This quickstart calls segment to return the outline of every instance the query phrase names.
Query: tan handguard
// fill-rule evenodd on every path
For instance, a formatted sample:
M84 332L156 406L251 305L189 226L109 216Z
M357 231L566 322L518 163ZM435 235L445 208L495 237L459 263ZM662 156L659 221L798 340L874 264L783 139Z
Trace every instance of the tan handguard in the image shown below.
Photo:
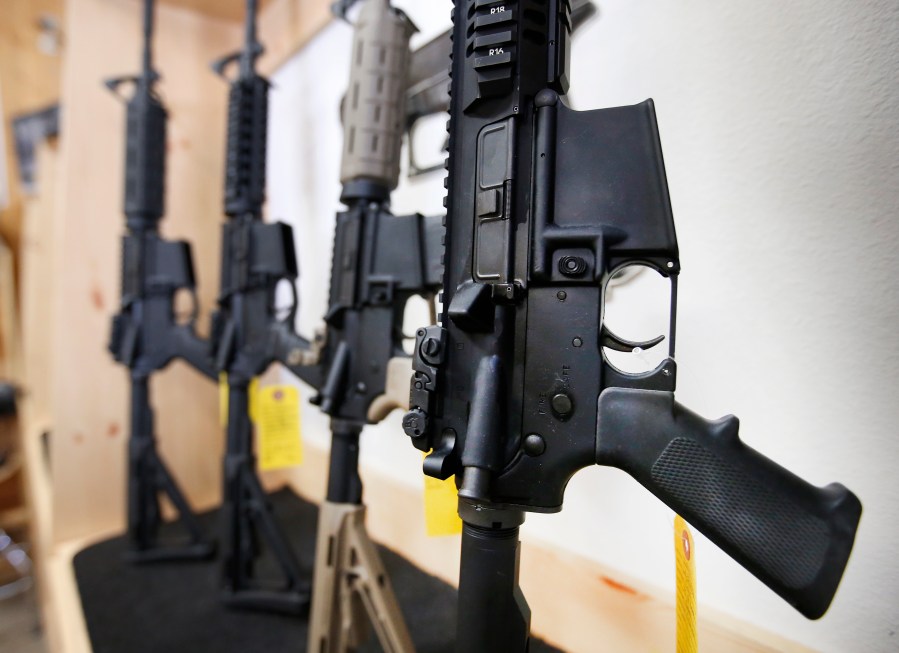
M341 183L359 179L371 180L391 190L397 186L400 169L400 157L405 116L405 94L408 70L411 56L409 46L410 39L416 28L404 13L390 6L389 0L367 0L363 5L354 28L353 61L347 95L343 103L344 147L341 168Z

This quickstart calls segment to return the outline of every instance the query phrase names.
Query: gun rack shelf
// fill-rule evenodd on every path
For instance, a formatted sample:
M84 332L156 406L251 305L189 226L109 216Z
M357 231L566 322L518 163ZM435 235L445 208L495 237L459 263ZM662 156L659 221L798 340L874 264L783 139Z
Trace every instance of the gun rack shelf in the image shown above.
M10 182L9 204L0 210L0 234L9 242L18 274L17 289L21 310L22 372L14 377L24 390L20 408L21 446L41 607L52 652L88 651L69 562L73 554L86 543L124 528L124 474L126 426L126 374L106 352L110 316L119 297L119 239L125 227L121 207L125 107L104 89L102 80L138 70L142 3L138 0L4 0L0 25L0 74L6 165ZM240 47L244 4L239 0L159 0L154 50L163 79L160 88L170 109L165 235L192 240L200 292L201 332L206 333L218 283L218 245L222 213L221 187L228 88L209 70L209 62ZM222 437L217 421L217 388L177 363L153 387L153 401L167 408L159 411L160 446L197 509L207 508L219 501ZM331 21L328 0L262 0L258 29L267 49L260 67L270 73ZM62 106L59 140L54 143L36 143L37 195L26 195L18 181L10 118L58 103ZM0 361L0 369L11 370L9 361ZM2 274L7 286L13 276Z

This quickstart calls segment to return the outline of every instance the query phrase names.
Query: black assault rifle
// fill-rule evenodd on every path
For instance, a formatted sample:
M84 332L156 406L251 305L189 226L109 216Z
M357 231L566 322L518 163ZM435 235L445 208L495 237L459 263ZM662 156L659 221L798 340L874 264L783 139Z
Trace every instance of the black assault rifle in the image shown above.
M402 327L406 303L414 295L433 298L440 286L442 218L417 215L395 216L389 210L390 191L398 184L403 127L404 99L409 58L409 40L415 28L406 16L384 0L366 0L355 23L350 83L343 105L344 144L341 169L342 201L348 208L337 215L325 340L320 363L323 381L318 396L312 400L331 418L332 438L327 496L320 508L316 553L315 579L308 650L323 653L344 653L361 645L368 616L385 651L400 653L414 650L400 610L378 554L364 527L365 511L358 468L359 438L364 425L380 422L393 408L408 408L408 384L412 359L404 352Z
M257 0L247 0L245 49L215 62L212 68L224 78L227 66L235 62L238 71L230 86L225 181L225 212L229 218L223 228L222 243L220 308L212 320L216 367L227 374L228 388L227 439L224 466L223 506L225 602L231 606L297 613L308 608L309 588L292 548L277 525L266 496L256 474L252 427L248 410L248 387L251 380L277 361L314 387L318 387L318 369L309 366L317 360L315 347L293 331L297 303L295 282L298 272L291 226L283 223L263 223L262 218L265 190L267 112L269 82L255 71L255 62L263 50L256 36ZM284 576L284 586L265 588L254 575L260 535L267 543ZM279 317L275 304L275 290L281 280L287 280L293 292L293 303L284 316Z
M445 268L442 325L418 330L409 412L403 426L417 448L428 452L424 473L443 479L455 474L459 484L459 512L464 522L456 651L468 653L527 650L529 611L517 583L518 530L526 511L560 511L567 482L577 470L595 463L625 470L804 615L819 618L830 604L848 559L861 513L860 500L841 484L814 487L740 442L735 416L708 421L675 402L674 322L676 281L680 263L653 103L584 112L570 110L560 96L567 92L570 29L569 0L486 2L482 0L455 0ZM607 362L603 349L627 351L659 345L661 338L637 344L616 336L603 323L603 288L615 271L634 264L650 267L672 281L672 310L668 357L653 371L637 375L622 373Z
M166 241L159 234L158 223L164 213L164 186L167 113L154 90L158 75L152 66L151 47L153 20L153 0L145 0L143 66L140 76L111 79L105 85L116 94L123 83L134 83L134 95L127 102L127 117L124 203L127 231L122 243L122 298L120 311L113 319L109 349L117 361L129 368L131 379L131 416L128 473L128 535L131 547L129 557L137 562L208 557L215 551L213 545L207 541L188 503L157 452L149 387L150 376L179 357L210 378L217 376L206 343L194 332L197 304L190 245L183 241ZM165 494L178 510L180 519L190 536L189 543L162 543L157 539L161 519L159 494ZM186 322L179 322L175 314L175 294L185 289L193 298L193 309Z

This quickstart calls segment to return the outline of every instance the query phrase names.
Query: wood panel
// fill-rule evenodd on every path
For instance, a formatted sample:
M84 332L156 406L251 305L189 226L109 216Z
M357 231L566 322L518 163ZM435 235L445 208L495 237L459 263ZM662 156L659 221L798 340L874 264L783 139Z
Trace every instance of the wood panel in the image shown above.
M260 69L267 75L272 73L291 56L303 47L333 19L330 9L331 0L271 0L260 15L259 23L260 41L264 44L266 52L260 62Z
M39 422L47 425L51 417L51 382L53 370L52 332L55 323L53 310L56 287L56 263L51 235L57 204L58 151L56 142L40 144L37 150L37 169L41 191L37 196L25 199L20 250L21 306L22 346L22 409L26 430Z
M23 372L21 380L23 391L19 407L24 465L26 498L31 520L31 553L36 565L38 597L51 644L56 639L56 622L48 616L52 608L54 591L49 573L49 557L52 552L52 485L44 445L44 434L49 432L51 415L51 381L53 369L52 328L56 273L51 239L46 236L51 232L57 200L57 151L54 144L44 142L37 151L37 169L42 193L24 202L20 256L20 276L22 280L22 329L25 336L22 340Z
M161 3L195 12L211 18L216 18L236 22L241 20L245 13L245 1L241 0L160 0ZM272 0L258 0L260 8L263 10L271 4Z
M53 553L46 562L47 573L53 581L50 589L52 600L44 613L45 619L48 623L47 633L48 647L52 653L91 653L92 649L80 600L77 583L75 576L73 559L78 552L102 538L103 534L98 534L93 537L70 541L56 547Z
M17 180L17 171L10 120L12 116L43 108L57 101L59 97L61 60L59 53L51 53L46 40L42 41L41 17L51 17L62 23L63 0L2 0L2 12L0 16L0 88L2 92L2 118L6 151L0 154L5 158L10 191L9 206L0 212L0 233L7 239L15 254L20 240L23 195Z
M258 63L263 74L269 75L306 44L333 19L330 9L332 0L260 0L258 14L258 37L266 50ZM187 11L196 12L206 17L228 21L243 28L246 1L242 0L159 0L165 5ZM228 53L224 51L216 56Z

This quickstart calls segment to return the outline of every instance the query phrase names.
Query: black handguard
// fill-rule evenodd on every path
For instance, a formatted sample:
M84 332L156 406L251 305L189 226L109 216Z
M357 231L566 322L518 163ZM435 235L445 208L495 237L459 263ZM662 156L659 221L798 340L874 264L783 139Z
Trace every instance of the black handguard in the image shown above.
M638 105L582 112L570 110L560 96L567 92L571 5L565 0L544 3L455 0L443 315L440 325L418 330L409 410L403 426L417 448L428 453L424 472L442 479L454 474L460 484L460 513L470 525L500 531L516 527L516 511L560 511L566 484L578 469L594 464L621 466L809 618L820 617L830 603L848 559L861 511L859 500L839 484L819 491L738 442L735 418L708 423L675 405L674 323L679 255L653 101ZM629 264L647 266L671 281L672 295L668 358L644 375L621 372L607 361L604 350L632 351L660 345L662 337L640 343L623 340L603 324L604 292L609 279ZM466 629L479 619L465 610Z

